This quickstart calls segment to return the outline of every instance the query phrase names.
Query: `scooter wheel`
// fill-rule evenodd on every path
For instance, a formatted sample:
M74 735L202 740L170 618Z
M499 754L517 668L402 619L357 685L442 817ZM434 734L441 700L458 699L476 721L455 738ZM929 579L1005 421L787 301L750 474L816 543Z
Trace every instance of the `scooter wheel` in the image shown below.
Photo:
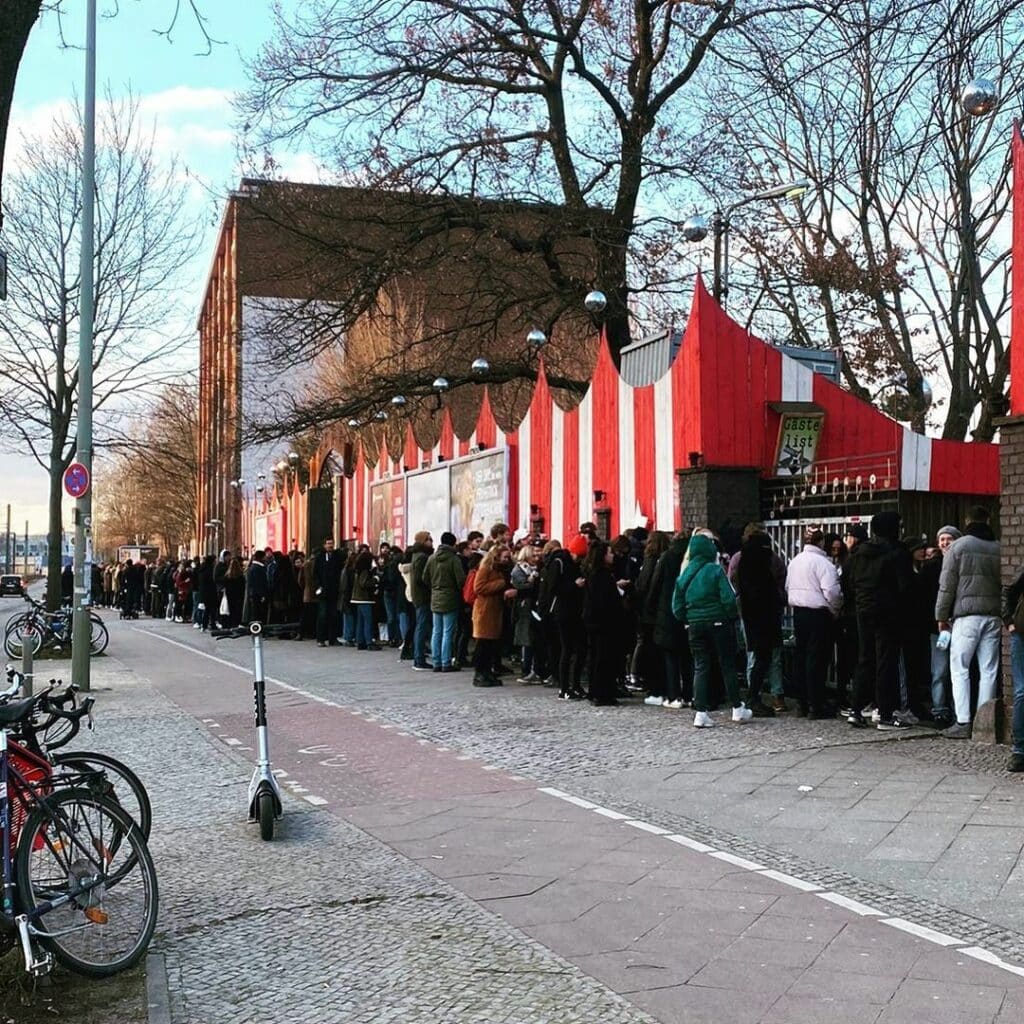
M257 794L255 811L257 821L259 825L261 839L265 841L272 840L274 832L274 801L273 794L267 789Z

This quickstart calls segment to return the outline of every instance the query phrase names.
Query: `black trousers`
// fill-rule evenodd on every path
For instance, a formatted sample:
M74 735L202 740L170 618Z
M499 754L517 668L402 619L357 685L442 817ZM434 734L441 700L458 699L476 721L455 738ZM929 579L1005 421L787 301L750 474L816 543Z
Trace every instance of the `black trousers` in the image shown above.
M584 644L582 624L575 618L567 618L558 621L560 652L558 675L561 694L580 690L582 676L584 649Z
M869 702L874 702L883 721L891 717L898 705L898 665L900 642L898 629L892 624L875 622L858 614L859 655L855 676L855 693L854 710L859 711Z
M818 711L824 708L824 685L831 654L833 630L833 617L828 608L810 608L794 607L795 654L794 673L798 697L802 708Z

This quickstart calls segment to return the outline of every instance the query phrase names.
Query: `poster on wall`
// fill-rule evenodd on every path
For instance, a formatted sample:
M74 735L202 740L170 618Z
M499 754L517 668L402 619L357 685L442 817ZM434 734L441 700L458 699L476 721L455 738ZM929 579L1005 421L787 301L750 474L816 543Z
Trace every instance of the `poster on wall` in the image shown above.
M809 473L814 464L818 445L823 425L823 414L795 414L785 413L781 418L775 468L775 476L802 476Z
M405 481L400 479L371 484L369 536L368 541L375 550L382 542L403 548L405 541L404 517L405 507Z
M429 530L436 546L442 533L449 529L449 466L444 466L411 475L406 478L407 511L405 518L405 531L409 544L417 532Z
M500 451L455 463L450 468L450 489L451 495L450 528L457 538L464 539L471 530L478 530L486 535L494 523L507 522L506 473L506 452Z

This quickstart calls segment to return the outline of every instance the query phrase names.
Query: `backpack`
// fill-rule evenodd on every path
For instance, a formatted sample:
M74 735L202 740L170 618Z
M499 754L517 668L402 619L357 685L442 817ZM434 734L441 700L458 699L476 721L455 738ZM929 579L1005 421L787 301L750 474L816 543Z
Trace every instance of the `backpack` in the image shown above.
M475 601L476 596L475 589L475 580L478 569L474 568L467 573L462 590L462 597L463 601L467 606L472 607Z

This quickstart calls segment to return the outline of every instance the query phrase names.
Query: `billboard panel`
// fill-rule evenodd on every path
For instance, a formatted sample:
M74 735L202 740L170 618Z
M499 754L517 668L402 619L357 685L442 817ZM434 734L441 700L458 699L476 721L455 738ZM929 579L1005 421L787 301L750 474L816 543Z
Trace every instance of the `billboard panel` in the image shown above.
M447 464L437 468L410 475L406 478L407 509L405 530L409 543L417 532L428 530L437 545L440 535L449 528L449 469Z
M403 547L405 543L405 482L402 478L372 484L370 494L370 517L368 542L374 550L383 542L396 546Z
M471 530L478 530L486 535L493 524L507 521L507 506L506 487L507 479L505 451L498 451L453 463L450 468L450 486L451 498L450 529L459 540L464 539Z

